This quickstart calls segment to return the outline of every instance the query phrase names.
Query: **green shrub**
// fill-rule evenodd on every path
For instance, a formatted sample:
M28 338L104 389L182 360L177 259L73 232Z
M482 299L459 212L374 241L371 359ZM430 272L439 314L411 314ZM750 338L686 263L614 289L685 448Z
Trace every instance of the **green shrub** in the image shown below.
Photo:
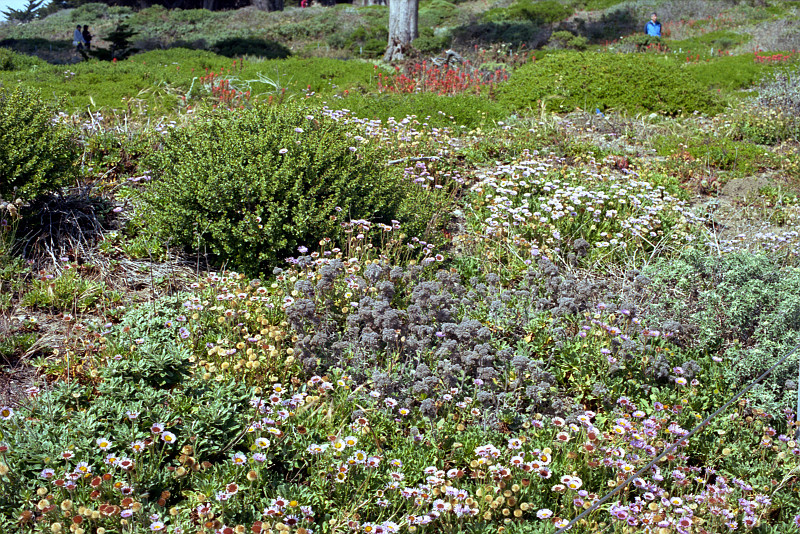
M66 272L52 279L34 280L29 289L22 297L22 303L26 306L63 311L88 311L103 301L116 302L120 300L119 294L108 289L105 283L85 279L73 269Z
M43 193L53 191L66 184L76 175L76 163L79 156L79 151L74 132L53 122L55 111L52 105L42 100L38 93L19 87L15 89L0 88L0 196L9 200L16 198L30 200Z
M610 108L632 112L656 112L668 115L678 115L698 111L712 115L722 108L718 98L697 82L677 65L664 59L640 54L615 54L565 52L548 54L540 60L522 67L515 72L508 82L498 87L498 102L514 110L536 108L542 100L548 110L559 112L571 111L577 108L593 110Z
M163 238L192 250L209 251L219 260L253 273L262 272L296 253L299 245L313 246L321 237L338 237L340 221L361 218L388 223L395 218L404 195L402 179L384 166L385 156L371 144L357 142L351 128L324 116L320 111L293 105L280 107L258 107L244 111L210 113L190 127L177 130L166 139L162 149L153 157L154 179L145 192L146 217L153 231L160 232Z
M18 53L8 49L0 47L0 71L14 71L30 69L35 66L37 67L47 65L46 63L38 58Z
M538 25L551 24L563 20L568 17L573 13L572 9L555 0L532 1L530 0L519 0L507 8L495 8L491 9L485 13L484 19L489 22L498 22L508 20L522 20L529 21Z
M743 142L724 137L711 136L705 137L661 136L654 140L653 145L658 155L663 156L668 156L680 153L686 153L704 165L726 171L736 171L747 174L756 173L778 164L774 156L766 155L764 149L748 142Z
M71 12L71 18L73 22L84 24L89 24L108 15L109 6L103 3L93 2L81 5Z
M503 119L507 114L503 107L485 97L465 94L461 95L443 96L430 93L420 93L416 94L392 94L361 96L352 96L344 100L342 106L350 110L355 117L386 120L391 116L398 120L408 116L416 116L420 122L425 122L434 127L457 126L473 128L484 123Z
M454 17L457 13L457 8L454 3L444 0L432 0L428 3L420 5L419 14L420 25L426 27L438 27L444 25Z
M428 55L429 54L433 55L440 53L448 47L450 40L449 35L445 35L437 37L431 31L430 33L419 37L412 42L412 46L417 49L420 53Z
M774 67L770 65L755 62L750 54L716 57L707 61L686 64L683 68L692 78L703 85L712 89L719 89L723 91L736 91L749 88L759 83Z
M563 30L552 33L549 43L552 47L561 48L568 48L578 50L585 50L588 45L588 41L585 37L576 35L568 31Z
M545 42L549 30L535 23L528 21L496 21L466 24L453 29L453 39L460 46L464 47L476 45L480 46L493 43L502 43L516 48L523 44L531 48L536 48Z

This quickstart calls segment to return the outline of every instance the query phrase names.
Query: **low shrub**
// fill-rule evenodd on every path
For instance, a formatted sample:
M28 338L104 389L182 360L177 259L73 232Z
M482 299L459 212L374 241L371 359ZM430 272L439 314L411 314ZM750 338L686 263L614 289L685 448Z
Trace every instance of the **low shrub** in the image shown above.
M30 200L43 193L53 191L69 183L77 175L76 163L80 153L74 132L54 122L55 109L36 92L19 87L15 89L0 88L0 196L9 200L20 198Z
M432 0L428 3L420 6L419 11L419 17L420 21L424 27L438 27L444 25L449 21L454 18L458 11L456 5L446 0Z
M577 50L585 50L589 44L585 37L576 35L571 32L564 30L552 33L549 43L553 48L569 48Z
M85 3L79 6L70 13L71 18L73 22L85 24L89 24L108 15L109 7L106 3L95 2Z
M499 43L515 48L525 45L529 49L535 49L547 42L549 35L549 29L538 24L528 21L495 21L466 24L453 29L453 46L465 47L482 46Z
M526 20L538 25L551 24L563 20L568 17L573 13L572 9L555 0L548 0L533 2L530 0L519 0L506 8L495 8L491 9L484 14L484 19L489 22L498 22L508 20Z
M502 106L484 97L466 94L446 96L428 93L406 94L398 94L394 93L375 96L351 96L342 101L343 106L350 110L353 115L364 118L385 120L392 116L399 120L406 116L415 116L419 120L433 126L451 126L455 125L473 128L484 123L503 119L507 113Z
M663 136L655 139L653 145L658 155L663 156L674 156L682 158L688 161L698 161L704 166L726 171L736 171L747 174L753 174L777 164L776 160L771 156L765 153L763 149L748 142L741 142L729 138L712 136L695 138L689 138L678 136Z
M720 100L674 63L643 54L621 54L579 53L566 51L547 55L542 59L517 70L508 82L498 88L498 101L514 111L538 107L541 101L549 111L571 111L576 108L605 110L611 108L633 112L655 112L667 115L679 115L697 111L707 114L717 113L722 108Z
M0 47L0 71L11 71L26 70L35 66L37 67L45 65L47 64L38 58L18 53L6 48Z
M720 256L710 256L698 250L689 250L679 258L657 262L643 273L651 284L643 295L648 308L648 318L652 324L662 324L661 330L675 332L676 337L683 337L692 349L703 354L713 354L730 362L725 372L726 382L718 389L732 391L740 389L775 363L796 344L800 327L800 271L796 268L782 268L767 256L744 253L736 253ZM758 389L754 397L757 406L776 414L784 406L793 406L796 402L797 359L784 362Z
M315 110L288 104L280 108L263 106L237 113L218 112L209 114L192 126L175 131L166 138L162 149L152 159L154 179L144 193L148 219L152 230L191 250L207 250L218 260L255 273L276 265L303 245L313 246L320 238L338 235L341 220L365 218L387 223L396 218L403 196L403 184L399 176L385 166L383 153L371 144L356 139L356 132Z
M750 88L756 85L775 68L770 65L754 62L754 56L746 54L740 55L714 57L707 61L689 62L683 66L683 70L695 80L706 87L731 92Z

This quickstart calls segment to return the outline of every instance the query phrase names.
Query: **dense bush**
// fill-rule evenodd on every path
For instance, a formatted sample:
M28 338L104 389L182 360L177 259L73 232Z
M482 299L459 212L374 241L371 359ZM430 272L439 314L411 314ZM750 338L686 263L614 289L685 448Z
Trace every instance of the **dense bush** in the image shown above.
M0 47L0 71L14 71L18 70L29 69L34 66L39 66L46 65L46 63L38 58L17 53L5 48Z
M688 63L682 67L691 77L701 84L712 89L719 89L723 91L736 91L750 88L757 84L773 69L772 65L754 62L752 54L716 57L707 61Z
M573 13L572 9L555 0L548 0L533 2L529 0L519 0L506 8L497 8L491 9L485 13L484 19L489 22L497 22L507 20L526 20L538 25L549 24L563 20Z
M695 111L712 114L722 109L719 100L678 66L671 62L641 54L623 54L615 55L592 53L563 52L558 54L549 54L541 60L518 69L507 83L498 88L498 101L512 109L520 110L538 107L542 101L549 111L571 111L576 108L592 110L611 108L633 112L656 112L668 115L678 115Z
M585 50L589 44L585 37L576 35L571 32L564 30L561 31L557 31L552 34L549 43L549 45L554 48L569 48L579 50Z
M218 112L210 114L192 126L176 131L166 139L162 150L153 158L154 180L145 193L146 215L154 231L161 232L164 238L193 250L207 250L220 260L252 272L262 271L280 262L302 245L313 246L320 238L338 235L339 217L344 220L363 218L388 223L397 216L403 193L400 178L384 166L382 154L370 144L354 139L355 132L315 110L293 105L278 108L262 107L235 113Z
M0 196L7 199L20 198L29 200L43 193L53 191L66 184L75 176L79 149L73 132L66 127L54 123L55 110L35 92L21 88L14 89L0 88Z

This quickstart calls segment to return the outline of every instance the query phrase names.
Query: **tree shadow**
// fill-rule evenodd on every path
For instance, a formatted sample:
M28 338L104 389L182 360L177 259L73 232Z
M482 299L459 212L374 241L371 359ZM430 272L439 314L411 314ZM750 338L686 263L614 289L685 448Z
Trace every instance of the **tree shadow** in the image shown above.
M8 48L20 53L31 55L35 55L42 51L75 50L71 40L54 41L41 38L23 38L21 39L9 38L0 40L0 47Z
M229 38L217 42L208 49L218 54L231 58L238 58L246 55L262 57L266 59L283 59L291 56L291 51L285 46L277 42L265 39L253 38Z
M460 46L483 46L498 43L506 43L514 47L525 45L529 48L538 48L546 43L550 35L551 31L549 27L530 22L514 21L504 21L500 22L476 22L463 25L453 29L453 42Z
M629 8L622 8L603 14L599 19L588 21L578 18L562 25L557 29L566 29L586 38L591 44L601 44L607 41L612 41L624 36L643 31L646 21L639 20Z
M23 38L19 39L11 38L0 40L0 47L6 48L18 53L30 56L34 56L52 64L69 64L78 62L83 60L73 45L71 40L49 40L42 38Z

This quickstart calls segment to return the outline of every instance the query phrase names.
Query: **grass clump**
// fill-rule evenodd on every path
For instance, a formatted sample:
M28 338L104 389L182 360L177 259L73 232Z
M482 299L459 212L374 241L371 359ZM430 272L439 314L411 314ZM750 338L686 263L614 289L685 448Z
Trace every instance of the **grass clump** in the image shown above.
M143 195L152 230L191 250L207 250L218 259L252 272L264 271L295 252L299 246L311 246L323 237L338 234L339 222L366 217L386 223L397 217L403 194L403 185L397 175L383 166L384 155L349 128L315 110L296 105L280 107L259 107L239 113L212 113L194 125L175 132L166 139L162 149L153 157L154 179Z
M654 112L672 116L698 111L705 114L715 114L722 109L720 100L675 63L645 55L633 54L614 55L595 53L562 52L547 55L542 59L519 69L506 84L498 88L498 101L511 109L518 110L542 107L555 112L571 111L576 108L604 110L610 108L632 112Z
M53 191L70 182L76 175L76 162L79 156L79 149L73 132L64 126L54 123L55 111L51 104L44 101L37 92L21 88L12 89L0 88L0 196L9 200L17 199L30 200L43 193Z

